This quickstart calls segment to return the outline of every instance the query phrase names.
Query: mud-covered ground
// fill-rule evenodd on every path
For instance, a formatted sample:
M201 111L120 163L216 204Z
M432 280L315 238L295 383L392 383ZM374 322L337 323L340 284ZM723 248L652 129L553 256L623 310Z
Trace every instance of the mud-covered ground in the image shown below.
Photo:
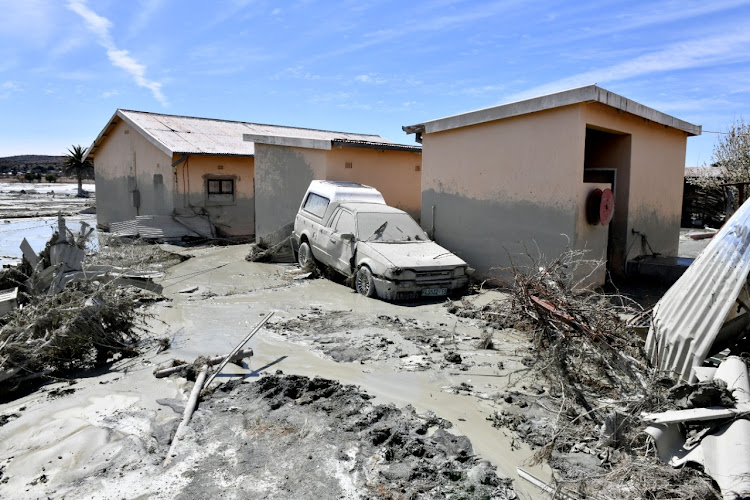
M518 466L547 482L552 478L550 468L528 463L534 452L513 429L497 425L496 415L506 411L540 409L553 394L527 367L535 356L526 336L512 328L490 328L473 319L456 316L445 300L413 304L392 304L359 296L352 289L325 279L294 280L295 266L245 262L246 246L194 249L165 248L192 257L166 270L162 282L167 300L150 304L143 355L114 363L107 372L78 377L73 385L57 383L0 407L0 497L17 498L189 498L209 496L247 498L444 498L453 492L455 498L511 497L510 487L519 498L540 498L540 491L517 475ZM193 383L177 376L155 379L151 371L174 360L226 354L271 310L275 315L248 344L255 354L239 365L229 364L216 381L244 380L201 401L170 466L161 466ZM486 292L464 299L478 305L503 296L497 292Z

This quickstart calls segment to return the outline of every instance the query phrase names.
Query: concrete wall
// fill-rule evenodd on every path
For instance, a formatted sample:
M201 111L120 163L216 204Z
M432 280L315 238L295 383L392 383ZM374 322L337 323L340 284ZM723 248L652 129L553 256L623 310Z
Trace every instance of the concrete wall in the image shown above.
M389 205L402 209L419 221L421 214L421 167L422 161L421 152L382 150L363 148L343 147L327 151L327 165L325 178L329 180L350 181L364 184L374 187L380 191ZM351 168L346 168L346 162L351 163Z
M631 259L642 251L632 230L644 232L653 250L666 255L676 255L678 241L686 140L685 132L653 123L597 102L562 107L496 121L423 135L422 227L430 233L433 229L436 241L461 256L477 269L479 276L489 276L492 268L528 262L523 256L526 252L554 259L568 246L578 249L588 248L592 259L608 254L624 267L627 248ZM584 168L613 168L617 170L615 218L609 227L591 226L585 222L585 200L594 185L584 185ZM612 133L611 140L586 143L587 128Z
M575 240L576 210L583 173L585 131L578 108L567 107L423 136L422 205L421 226L430 233L434 226L434 237L439 243L460 256L476 268L479 276L489 276L493 267L508 267L512 261L519 266L530 263L523 256L527 251L536 256L541 252L545 257L554 258Z
M134 219L138 215L168 215L172 213L174 192L172 178L171 158L152 144L144 137L123 121L114 126L108 137L97 151L94 160L96 176L97 206L97 223L105 225L114 222ZM134 191L139 193L140 207L134 206Z
M256 241L260 244L274 244L290 234L295 217L303 197L311 181L315 179L324 179L327 167L327 151L285 146L266 145L255 143L255 169L256 189L255 193L256 215Z
M631 135L630 154L630 174L627 180L627 223L619 235L623 259L635 257L643 253L640 238L631 231L636 230L646 235L647 240L653 251L666 255L677 256L678 246L687 135L679 130L663 126L617 110L600 103L580 104L583 119L586 124L614 130ZM615 217L617 218L617 196L622 197L623 193L616 193L616 208ZM625 256L628 247L631 251Z
M186 160L175 167L175 181L177 194L175 198L175 211L180 215L207 214L210 220L222 234L233 236L247 236L255 234L255 179L254 157L197 155L189 155ZM234 179L234 196L208 197L207 179ZM174 159L175 163L182 155L175 155Z
M372 186L381 191L387 203L400 208L419 218L421 207L421 157L419 153L346 147L323 150L286 146L255 144L256 210L256 242L266 244L274 244L290 234L297 211L310 182L315 179L323 179L358 182ZM351 164L351 168L346 167L347 162Z

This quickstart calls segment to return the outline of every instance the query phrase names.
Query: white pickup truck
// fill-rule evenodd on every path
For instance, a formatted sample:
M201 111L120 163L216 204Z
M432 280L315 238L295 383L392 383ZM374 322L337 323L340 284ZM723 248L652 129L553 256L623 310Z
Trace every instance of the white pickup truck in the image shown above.
M295 220L293 236L300 266L306 267L313 261L326 266L345 276L354 278L353 283L357 292L369 297L378 297L388 300L399 300L430 296L442 296L464 292L469 285L469 276L474 272L464 261L431 240L415 221L404 211L386 205L381 194L373 188L356 183L329 181L313 181L304 197Z

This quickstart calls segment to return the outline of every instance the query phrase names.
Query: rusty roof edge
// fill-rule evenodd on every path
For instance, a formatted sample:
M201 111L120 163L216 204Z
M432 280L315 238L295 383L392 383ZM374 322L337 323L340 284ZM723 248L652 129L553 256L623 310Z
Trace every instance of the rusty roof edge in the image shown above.
M144 114L155 116L165 116L173 118L182 118L209 121L229 123L278 128L303 130L307 131L322 132L334 134L346 134L366 136L379 137L375 134L362 133L356 132L347 132L313 128L285 125L271 124L250 122L215 118L189 116L185 115L178 115L134 110L122 109L119 111Z
M681 130L689 135L700 135L702 131L702 126L692 124L643 105L595 85L589 85L581 87L492 107L450 116L413 125L408 125L401 128L408 134L421 132L434 133L488 122L586 102L598 102L666 126Z

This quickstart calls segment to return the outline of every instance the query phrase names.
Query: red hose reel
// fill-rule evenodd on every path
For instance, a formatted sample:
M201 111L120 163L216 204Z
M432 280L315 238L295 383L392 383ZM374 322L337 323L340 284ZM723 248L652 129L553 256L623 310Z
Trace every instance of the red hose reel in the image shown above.
M586 203L586 215L588 223L594 225L600 224L604 226L608 225L611 221L614 213L614 208L615 204L614 195L611 189L606 189L602 190L597 188L592 191L587 198Z

